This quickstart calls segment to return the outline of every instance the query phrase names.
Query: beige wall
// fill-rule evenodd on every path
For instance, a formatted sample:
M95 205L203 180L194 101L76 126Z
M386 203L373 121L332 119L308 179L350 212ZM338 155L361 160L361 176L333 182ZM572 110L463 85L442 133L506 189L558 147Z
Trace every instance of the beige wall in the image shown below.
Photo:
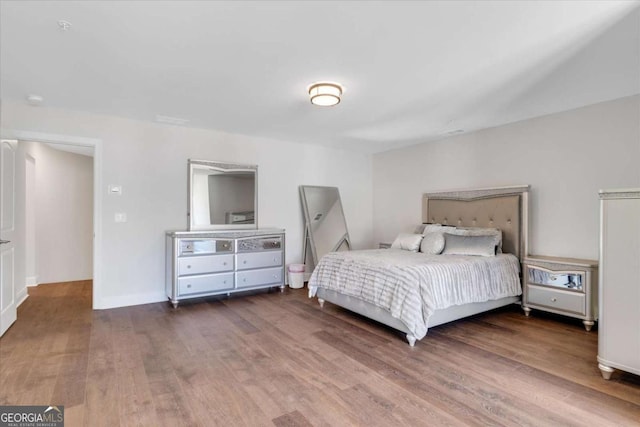
M398 232L412 230L421 220L421 193L426 191L531 184L530 252L536 254L578 257L597 259L599 239L599 188L640 187L640 96L633 96L459 136L378 154L373 158L374 206L374 234L376 242L390 242Z
M243 136L214 131L172 126L80 112L38 107L3 101L1 123L5 136L11 136L12 131L19 130L102 139L102 192L100 196L102 221L98 226L102 231L100 289L96 289L96 307L101 308L137 304L164 300L165 230L186 230L187 218L187 158L238 163L257 164L259 168L259 226L286 228L286 263L301 263L303 225L298 190L299 185L339 186L354 248L363 248L372 246L372 201L371 156L318 146ZM107 195L107 186L111 184L123 185L122 196ZM118 212L127 213L128 223L115 223L114 215ZM22 276L24 281L24 267L20 267Z
M23 151L35 159L35 224L36 274L39 283L50 283L91 279L93 275L92 268L93 218L93 158L81 155L58 150L39 143L21 141Z

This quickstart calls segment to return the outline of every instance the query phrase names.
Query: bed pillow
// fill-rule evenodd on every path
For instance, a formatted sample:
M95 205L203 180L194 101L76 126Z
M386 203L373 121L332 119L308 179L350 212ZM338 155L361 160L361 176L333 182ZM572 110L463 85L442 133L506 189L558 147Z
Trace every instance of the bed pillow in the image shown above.
M451 227L449 226L443 226L442 224L434 223L424 223L419 225L414 229L414 233L419 234L425 234L429 232L437 231L441 231L442 227Z
M420 252L427 254L432 254L436 255L442 253L445 246L445 238L443 233L439 232L430 232L425 234L420 245Z
M423 234L426 224L420 224L414 228L414 234Z
M495 237L490 235L485 236L460 235L445 233L445 246L442 255L463 255L484 256L486 257L495 256L496 252L496 248Z
M400 233L394 241L391 246L392 249L400 249L415 252L419 250L423 235L419 234L407 233Z
M499 254L502 253L502 231L496 228L474 227L457 227L453 230L447 229L446 232L447 233L460 236L491 236L494 238L495 246L495 253Z
M426 234L432 232L442 232L455 229L456 228L455 226L432 223L428 223L430 224L424 224L424 227L422 231L422 234Z

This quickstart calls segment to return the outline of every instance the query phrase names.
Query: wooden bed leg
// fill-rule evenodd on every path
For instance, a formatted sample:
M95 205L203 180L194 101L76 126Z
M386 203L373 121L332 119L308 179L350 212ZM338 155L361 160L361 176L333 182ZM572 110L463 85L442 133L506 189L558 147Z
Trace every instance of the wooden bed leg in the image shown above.
M324 299L318 298L318 301L321 308L323 308L325 301Z
M411 334L407 334L406 337L406 338L408 342L411 347L414 347L416 342L416 337Z

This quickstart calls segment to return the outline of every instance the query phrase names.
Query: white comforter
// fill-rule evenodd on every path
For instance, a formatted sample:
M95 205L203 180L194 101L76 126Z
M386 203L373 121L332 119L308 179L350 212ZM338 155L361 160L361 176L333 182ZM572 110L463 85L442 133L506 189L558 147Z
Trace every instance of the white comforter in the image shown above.
M329 253L320 260L309 281L309 297L315 296L317 288L321 287L361 299L388 311L392 317L399 319L418 340L427 334L428 319L434 311L456 305L493 300L505 297L521 295L518 258L510 254L502 254L492 257L449 255L429 255L396 249L380 249Z

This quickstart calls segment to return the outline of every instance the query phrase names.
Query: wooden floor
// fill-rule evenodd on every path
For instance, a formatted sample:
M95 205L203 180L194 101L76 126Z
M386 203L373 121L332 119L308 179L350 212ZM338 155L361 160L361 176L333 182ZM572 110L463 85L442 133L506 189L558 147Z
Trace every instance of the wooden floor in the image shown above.
M616 371L611 381L603 381L596 366L597 332L586 333L579 322L535 312L526 319L515 306L430 329L428 336L411 349L399 333L327 303L322 311L315 301L308 300L304 288L186 304L174 310L164 303L101 311L91 311L91 282L74 282L30 288L30 298L19 308L18 320L0 341L0 404L65 405L66 426L170 425L327 426L359 425L368 426L514 425L523 426L640 426L640 377Z

